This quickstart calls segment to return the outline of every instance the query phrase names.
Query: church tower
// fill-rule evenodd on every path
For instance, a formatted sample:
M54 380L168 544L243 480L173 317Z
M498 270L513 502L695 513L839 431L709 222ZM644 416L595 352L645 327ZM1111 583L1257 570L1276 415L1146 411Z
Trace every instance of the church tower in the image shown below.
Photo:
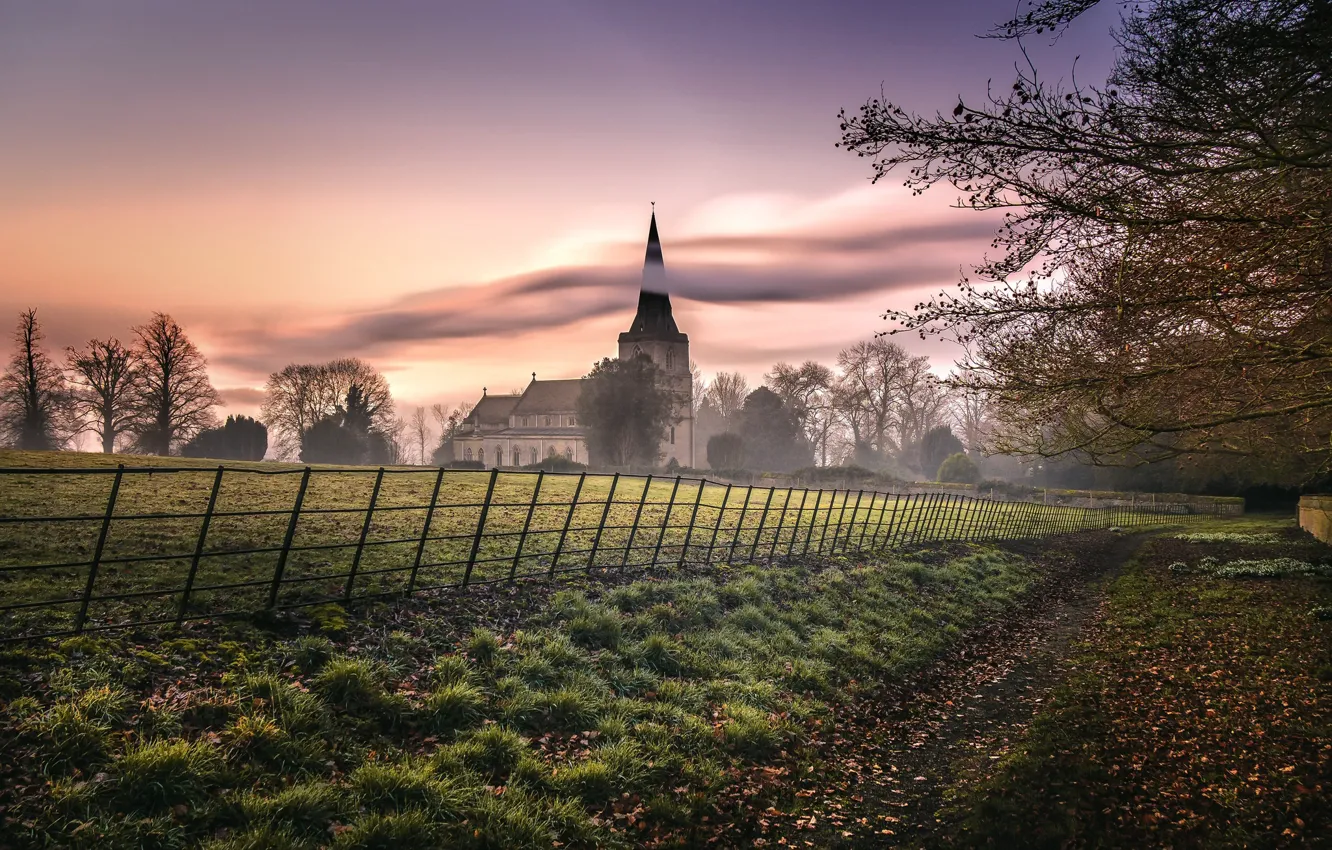
M679 331L673 316L667 288L663 256L654 211L651 218L637 311L630 329L619 335L619 359L625 359L640 355L648 356L662 373L662 380L675 399L674 420L660 448L662 463L668 463L672 458L685 467L695 467L694 426L692 414L692 378L689 367L689 344L687 335Z

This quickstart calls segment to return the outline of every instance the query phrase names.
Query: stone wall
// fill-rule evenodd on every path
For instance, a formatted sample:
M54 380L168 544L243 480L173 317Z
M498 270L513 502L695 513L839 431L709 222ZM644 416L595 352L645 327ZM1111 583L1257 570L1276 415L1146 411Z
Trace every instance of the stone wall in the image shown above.
M1306 495L1301 497L1298 510L1300 527L1322 542L1327 543L1332 543L1332 495Z

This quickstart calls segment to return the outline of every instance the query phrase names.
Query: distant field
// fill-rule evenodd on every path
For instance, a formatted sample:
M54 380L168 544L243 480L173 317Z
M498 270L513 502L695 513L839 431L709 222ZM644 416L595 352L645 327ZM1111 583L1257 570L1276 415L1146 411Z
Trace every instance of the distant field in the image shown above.
M1086 527L1148 522L1152 517L1037 505L852 491L812 491L704 484L695 479L621 477L500 471L485 508L492 472L405 467L386 469L375 495L377 468L312 467L296 521L291 521L307 467L292 464L228 462L216 490L218 463L178 458L0 451L0 537L0 635L64 630L78 624L80 601L89 588L90 561L99 561L87 614L87 625L217 614L533 576L574 569L663 567L687 561L752 560L791 553L860 551L929 540L1029 537ZM105 522L117 464L124 464L111 522ZM211 498L214 502L205 539L200 535ZM99 558L96 543L105 524L106 536ZM288 532L292 534L285 564L282 553ZM281 563L281 584L272 581Z

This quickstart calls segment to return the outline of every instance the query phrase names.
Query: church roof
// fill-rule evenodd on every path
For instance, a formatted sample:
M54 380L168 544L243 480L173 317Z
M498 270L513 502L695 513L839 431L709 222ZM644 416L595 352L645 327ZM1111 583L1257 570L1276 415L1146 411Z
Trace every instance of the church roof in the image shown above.
M651 218L637 310L630 329L618 337L621 342L656 340L687 342L687 335L680 332L673 317L669 295L665 292L666 286L664 262L654 211Z
M578 400L582 390L582 379L565 379L561 380L532 380L518 402L511 412L518 415L552 413L576 413Z
M464 420L465 424L496 425L507 425L510 414L522 397L518 395L500 395L492 396L486 395L479 400L474 408Z

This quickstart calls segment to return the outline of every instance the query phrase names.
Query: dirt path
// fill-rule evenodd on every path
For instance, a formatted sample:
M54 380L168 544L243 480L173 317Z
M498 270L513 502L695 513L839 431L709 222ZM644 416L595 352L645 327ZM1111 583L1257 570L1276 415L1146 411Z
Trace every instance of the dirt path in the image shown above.
M794 820L775 818L762 846L862 847L946 846L949 836L936 833L935 815L960 760L998 759L1022 733L1053 688L1069 674L1070 646L1099 608L1101 583L1133 555L1143 538L1101 534L1065 540L1053 551L1023 551L1049 565L1050 575L1019 610L970 636L958 650L903 687L901 696L878 705L878 718L863 717L835 741L830 764L838 766L800 791L810 806Z

